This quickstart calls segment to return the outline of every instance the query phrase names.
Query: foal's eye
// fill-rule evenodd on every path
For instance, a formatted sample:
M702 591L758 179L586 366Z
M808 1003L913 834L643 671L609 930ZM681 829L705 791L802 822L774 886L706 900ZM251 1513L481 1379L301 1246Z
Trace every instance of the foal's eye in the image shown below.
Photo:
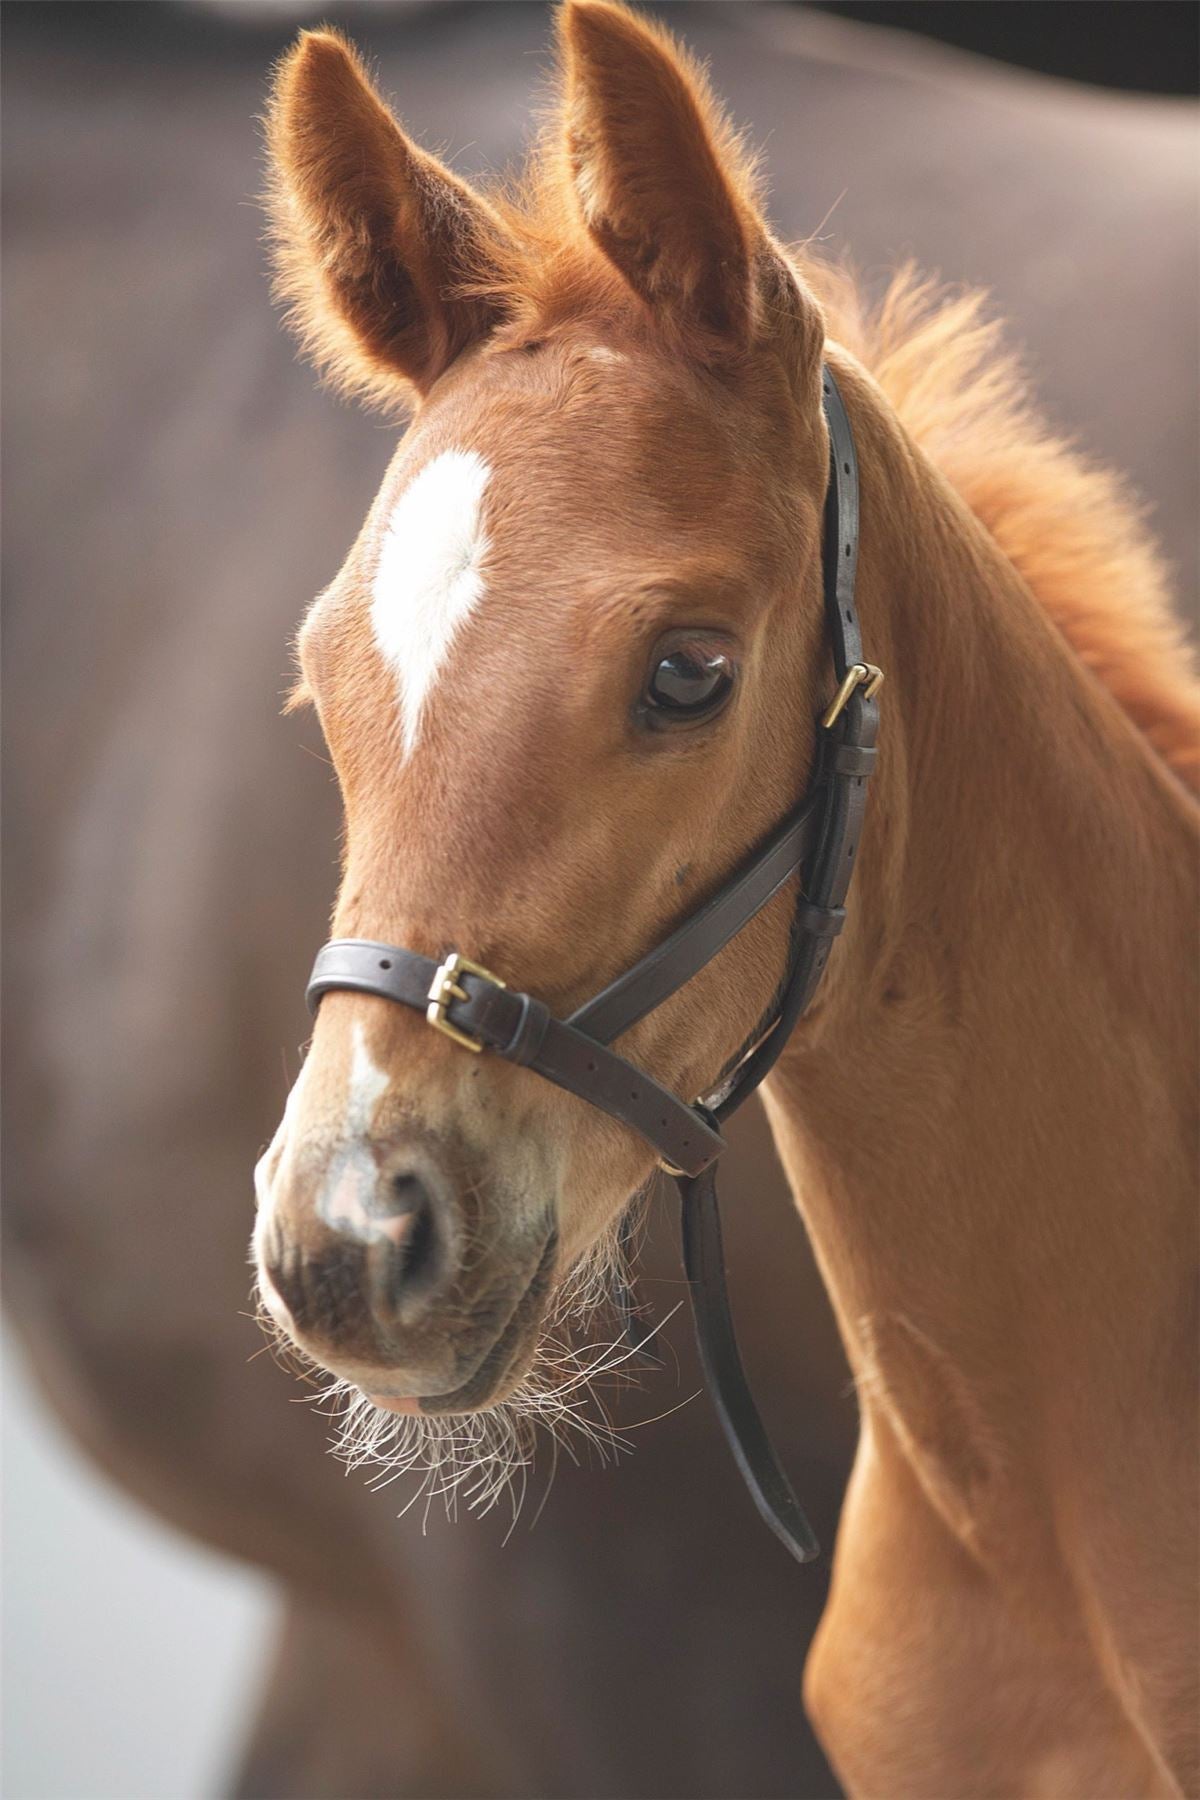
M644 696L644 708L654 723L663 725L697 720L714 714L728 699L734 685L735 665L729 651L713 640L696 637L683 639L670 646L653 666Z

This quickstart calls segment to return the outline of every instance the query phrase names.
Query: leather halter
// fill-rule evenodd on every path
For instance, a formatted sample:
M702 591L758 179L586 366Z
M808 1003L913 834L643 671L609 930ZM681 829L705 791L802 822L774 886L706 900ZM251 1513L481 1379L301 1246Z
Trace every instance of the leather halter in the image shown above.
M813 780L802 802L721 888L661 943L565 1020L556 1019L534 995L509 990L499 978L455 952L440 963L406 949L362 939L333 939L318 953L306 994L311 1011L331 989L368 993L423 1011L429 1023L471 1052L487 1050L530 1069L616 1118L648 1141L680 1188L683 1251L702 1365L734 1457L764 1520L802 1563L816 1557L819 1546L766 1434L741 1365L726 1289L715 1174L724 1142L721 1126L767 1076L816 990L845 917L843 905L853 870L875 754L881 670L864 662L854 597L859 531L858 471L852 431L833 372L825 368L822 385L831 452L822 546L825 613L838 689L820 724ZM789 966L768 1028L708 1104L684 1102L608 1046L706 966L794 875L800 875Z

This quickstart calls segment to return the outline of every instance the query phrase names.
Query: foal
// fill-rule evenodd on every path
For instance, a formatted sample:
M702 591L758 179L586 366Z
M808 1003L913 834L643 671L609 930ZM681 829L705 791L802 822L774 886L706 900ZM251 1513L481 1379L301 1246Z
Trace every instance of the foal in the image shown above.
M820 520L827 470L820 365L834 366L858 439L863 511L859 583L863 637L888 676L880 759L849 922L819 993L766 1090L775 1135L831 1291L861 1399L862 1436L805 1700L846 1785L859 1794L1173 1795L1195 1789L1194 804L1180 778L1197 756L1198 694L1167 618L1157 566L1119 489L1040 435L970 302L931 315L903 282L873 325L846 283L785 255L765 224L749 164L696 72L662 34L606 0L569 0L560 13L562 105L519 195L485 199L405 138L336 34L307 33L280 67L269 122L280 280L306 347L345 389L417 409L348 563L308 614L299 641L303 693L317 705L346 802L347 849L333 932L473 957L562 1014L657 942L759 842L804 791L828 683L820 594ZM401 1416L484 1415L522 1389L557 1285L613 1228L652 1173L653 1155L631 1132L524 1071L452 1043L402 1008L339 991L323 1001L308 1058L258 1175L257 1263L267 1310L312 1359ZM620 1048L680 1095L704 1094L765 1014L785 965L794 895L784 894L686 988L628 1033Z

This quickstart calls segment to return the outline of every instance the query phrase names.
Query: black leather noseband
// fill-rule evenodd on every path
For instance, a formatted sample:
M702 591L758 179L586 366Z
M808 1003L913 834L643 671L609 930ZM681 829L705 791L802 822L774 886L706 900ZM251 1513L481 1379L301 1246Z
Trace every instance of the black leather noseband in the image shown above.
M456 953L438 963L413 951L367 940L333 939L318 954L306 995L312 1010L331 989L369 993L425 1012L428 1022L472 1053L487 1050L534 1071L621 1121L649 1142L680 1187L684 1254L702 1363L731 1448L763 1518L801 1562L818 1555L818 1545L764 1430L741 1364L726 1289L715 1178L724 1122L767 1076L816 990L842 922L876 751L880 670L864 662L854 597L859 533L859 488L853 434L834 376L827 368L822 377L831 456L822 545L825 612L837 683L836 695L820 724L812 783L803 801L717 892L652 951L563 1021L532 995L509 990L498 977ZM768 1028L709 1105L685 1102L608 1046L691 979L797 874L800 878L789 965Z

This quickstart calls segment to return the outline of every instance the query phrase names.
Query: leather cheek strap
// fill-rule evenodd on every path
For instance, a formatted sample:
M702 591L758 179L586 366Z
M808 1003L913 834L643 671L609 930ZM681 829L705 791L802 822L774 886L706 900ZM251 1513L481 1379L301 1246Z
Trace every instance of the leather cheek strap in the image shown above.
M449 1001L444 1022L466 1038L504 1058L532 1070L638 1132L671 1167L689 1175L699 1174L721 1154L725 1140L703 1111L683 1101L636 1066L567 1022L554 1018L542 1003L529 994L504 988L483 976L464 971L456 980L466 997ZM336 990L364 992L426 1013L439 966L432 959L399 947L364 939L335 939L319 951L307 989L308 1006L313 1013L325 993Z

